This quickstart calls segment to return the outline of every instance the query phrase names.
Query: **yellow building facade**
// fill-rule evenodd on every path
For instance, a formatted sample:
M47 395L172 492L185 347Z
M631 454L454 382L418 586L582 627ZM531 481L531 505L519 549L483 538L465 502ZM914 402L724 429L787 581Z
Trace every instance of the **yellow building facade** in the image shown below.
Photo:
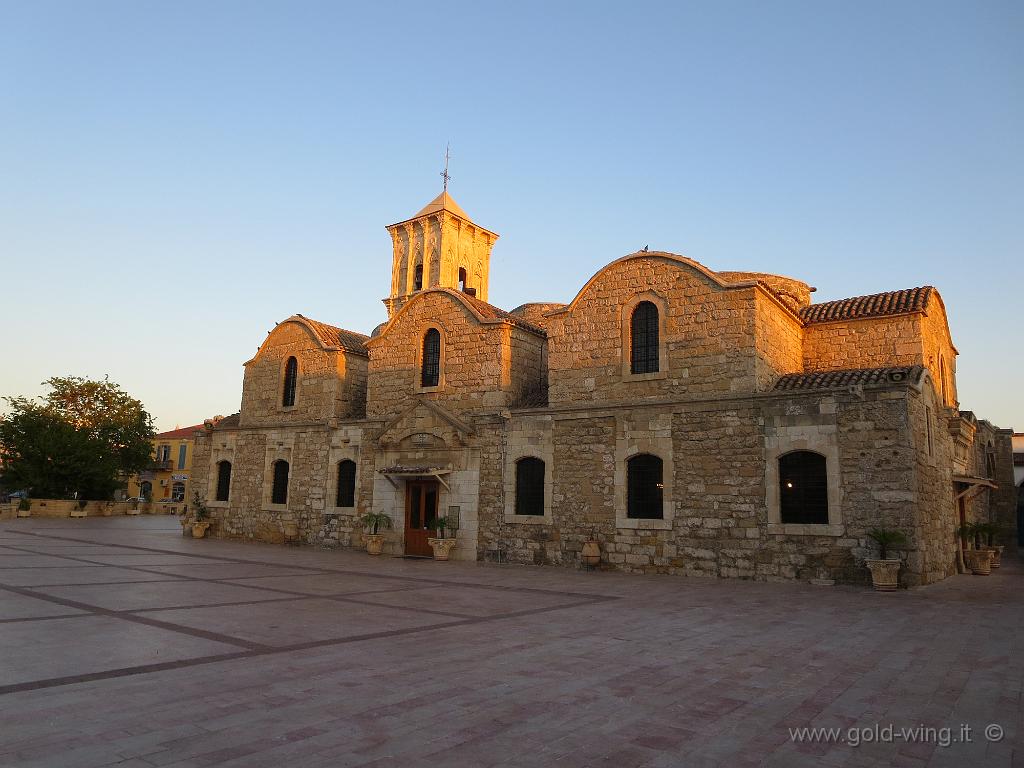
M134 499L143 499L159 504L175 505L188 503L190 491L190 481L194 448L194 433L204 428L202 424L156 434L152 439L153 453L150 467L136 476L130 477L127 486L127 497Z

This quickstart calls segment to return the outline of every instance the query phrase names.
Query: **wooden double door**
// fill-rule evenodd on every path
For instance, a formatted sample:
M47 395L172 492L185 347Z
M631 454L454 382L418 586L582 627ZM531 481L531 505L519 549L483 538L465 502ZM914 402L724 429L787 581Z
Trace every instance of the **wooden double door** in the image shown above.
M406 484L405 543L405 555L431 557L434 553L428 542L428 538L436 536L435 521L438 515L439 483L432 479L409 479Z

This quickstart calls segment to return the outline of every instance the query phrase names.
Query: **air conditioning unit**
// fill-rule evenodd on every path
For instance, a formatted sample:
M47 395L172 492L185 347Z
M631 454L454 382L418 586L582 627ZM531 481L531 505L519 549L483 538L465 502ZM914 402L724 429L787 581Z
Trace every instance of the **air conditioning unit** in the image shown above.
M166 487L168 485L168 481L166 480L161 480L160 482L160 486L162 487Z

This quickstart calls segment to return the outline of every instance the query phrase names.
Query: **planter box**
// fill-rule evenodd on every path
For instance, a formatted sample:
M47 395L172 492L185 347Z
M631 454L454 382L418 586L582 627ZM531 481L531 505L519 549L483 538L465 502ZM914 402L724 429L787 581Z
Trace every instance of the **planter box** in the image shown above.
M876 591L883 591L888 592L897 590L899 585L898 580L898 576L901 560L886 560L865 560L865 564L871 573L873 586Z
M428 542L433 550L435 560L444 561L449 560L450 553L456 543L456 538L428 538Z

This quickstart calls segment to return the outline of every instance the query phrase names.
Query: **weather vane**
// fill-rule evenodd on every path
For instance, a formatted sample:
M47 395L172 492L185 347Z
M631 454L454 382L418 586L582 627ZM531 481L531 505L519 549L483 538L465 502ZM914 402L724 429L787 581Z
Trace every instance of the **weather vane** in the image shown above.
M445 164L443 172L441 174L443 181L443 191L446 193L449 180L451 178L448 172L449 158L449 146L447 143L446 145Z

